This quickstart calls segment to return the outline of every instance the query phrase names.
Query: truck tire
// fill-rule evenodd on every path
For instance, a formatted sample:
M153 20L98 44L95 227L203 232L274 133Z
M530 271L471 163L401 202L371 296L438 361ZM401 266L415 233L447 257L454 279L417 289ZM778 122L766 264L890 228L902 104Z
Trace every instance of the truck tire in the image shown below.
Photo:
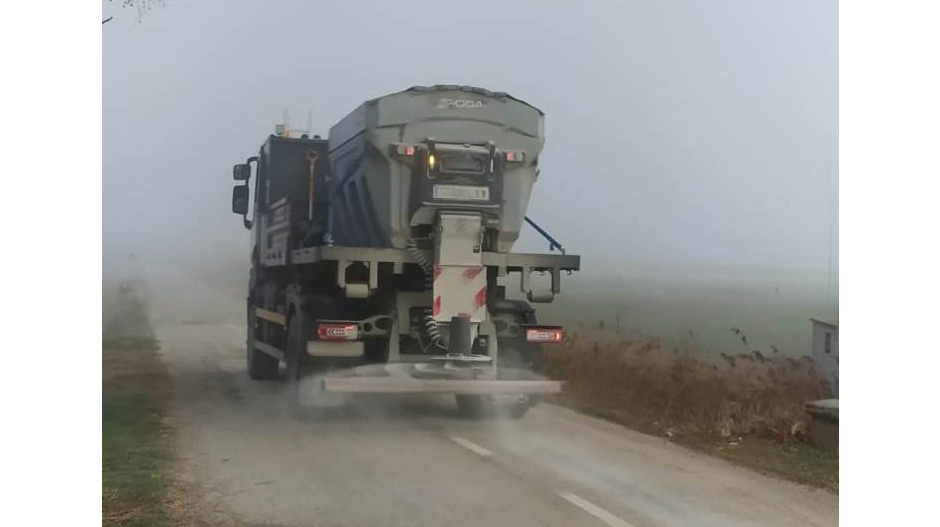
M526 342L524 332L521 331L517 334L505 335L499 338L500 363L505 364L512 368L519 368L535 372L540 370L543 361L541 345ZM498 299L491 308L496 320L504 320L513 324L521 329L521 325L538 323L534 309L526 301L516 300Z
M500 338L498 342L499 352L499 363L502 369L497 374L499 378L518 380L539 378L536 372L540 370L542 365L542 350L540 345L527 342L523 333L517 335ZM537 324L535 311L526 301L501 299L494 303L494 309L498 317L506 319L520 326L526 324ZM501 408L512 419L520 419L539 401L536 395L522 396Z
M342 398L336 394L328 394L323 391L319 375L325 372L316 362L311 362L311 358L307 356L307 342L309 318L304 314L296 313L288 323L285 377L287 381L287 404L290 415L298 419L307 419L317 417L321 417L343 404Z
M278 375L279 362L277 358L273 357L255 349L254 344L257 332L253 304L249 301L248 308L247 337L246 341L247 353L247 368L249 376L252 380L269 380L276 379Z
M536 405L538 401L537 396L529 395L523 400L515 401L507 406L506 410L509 417L513 419L518 419L524 416L528 411L528 410Z
M288 322L288 329L286 343L285 358L286 366L285 370L287 383L287 403L289 412L295 417L299 418L306 417L307 409L303 403L302 382L305 372L304 357L306 353L306 336L305 317L300 313L296 313Z
M538 378L533 371L535 366L531 358L527 360L517 347L523 344L515 343L501 343L499 352L501 364L505 364L514 369L512 379ZM511 419L518 419L524 416L530 408L536 405L539 397L532 395L527 396L522 396L501 408ZM526 342L525 345L531 345Z
M488 417L493 414L493 401L490 396L482 395L456 394L455 397L458 409L461 415L466 418L473 419L480 419Z

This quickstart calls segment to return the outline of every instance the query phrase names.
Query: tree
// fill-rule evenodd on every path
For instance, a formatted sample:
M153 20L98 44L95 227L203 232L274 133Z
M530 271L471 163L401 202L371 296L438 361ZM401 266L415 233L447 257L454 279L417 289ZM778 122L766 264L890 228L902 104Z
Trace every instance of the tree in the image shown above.
M108 3L120 3L120 7L123 9L132 9L136 11L137 21L140 22L144 14L150 11L155 7L165 7L165 0L107 0ZM113 15L102 21L102 26L114 18Z

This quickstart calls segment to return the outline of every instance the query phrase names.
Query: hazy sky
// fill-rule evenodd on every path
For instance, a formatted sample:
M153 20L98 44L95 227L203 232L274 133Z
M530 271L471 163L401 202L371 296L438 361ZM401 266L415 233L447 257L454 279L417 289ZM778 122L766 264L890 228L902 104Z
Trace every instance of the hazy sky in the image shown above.
M534 2L492 1L458 2L171 1L136 22L134 12L104 5L116 19L103 27L103 236L105 258L131 250L168 261L247 254L248 235L230 209L231 165L253 154L287 108L295 126L303 126L312 110L314 130L326 135L329 126L365 100L417 84L467 84L505 91L545 111L547 141L529 214L584 259L584 269L629 266L716 265L755 268L792 268L826 273L831 226L837 243L838 105L838 4L835 0ZM516 248L548 250L530 234Z

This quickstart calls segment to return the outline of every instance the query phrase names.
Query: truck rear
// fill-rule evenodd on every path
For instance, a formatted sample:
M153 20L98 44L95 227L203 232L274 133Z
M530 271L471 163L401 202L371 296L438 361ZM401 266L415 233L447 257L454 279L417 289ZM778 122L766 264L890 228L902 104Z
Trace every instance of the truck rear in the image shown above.
M533 224L563 254L527 254L510 252L522 229L544 139L543 113L536 108L507 94L469 87L440 85L414 88L368 101L332 127L328 139L277 134L267 138L259 154L234 167L234 179L245 182L233 189L233 209L252 232L252 258L247 300L247 355L249 376L258 380L279 378L279 363L284 364L295 408L314 403L329 393L453 393L465 413L481 415L496 394L510 397L510 415L521 416L542 394L559 392L560 383L537 376L544 346L562 341L562 327L539 325L530 303L551 301L560 290L561 274L580 269L580 257L566 254L558 243ZM526 300L506 298L507 276L515 275ZM542 290L534 286L533 273L546 273L550 279Z

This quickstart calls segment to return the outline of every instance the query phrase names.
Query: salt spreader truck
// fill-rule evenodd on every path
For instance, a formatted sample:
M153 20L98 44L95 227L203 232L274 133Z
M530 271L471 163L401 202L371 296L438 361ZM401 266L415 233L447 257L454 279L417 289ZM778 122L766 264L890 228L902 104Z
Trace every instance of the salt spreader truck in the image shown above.
M247 370L253 380L279 379L279 364L284 362L292 408L311 406L333 393L454 393L459 408L468 415L482 415L498 399L518 418L534 405L539 395L559 392L562 384L536 375L545 346L562 341L562 327L538 324L531 303L550 302L559 291L562 272L578 271L581 257L566 254L560 244L525 216L544 141L542 111L505 93L464 86L439 85L413 88L367 101L331 128L328 138L295 136L281 127L263 143L259 154L234 167L233 212L242 215L244 226L251 230L251 265L247 299ZM525 222L531 224L561 254L530 254L510 252ZM515 275L525 300L507 298L505 282ZM533 272L550 278L533 280Z

